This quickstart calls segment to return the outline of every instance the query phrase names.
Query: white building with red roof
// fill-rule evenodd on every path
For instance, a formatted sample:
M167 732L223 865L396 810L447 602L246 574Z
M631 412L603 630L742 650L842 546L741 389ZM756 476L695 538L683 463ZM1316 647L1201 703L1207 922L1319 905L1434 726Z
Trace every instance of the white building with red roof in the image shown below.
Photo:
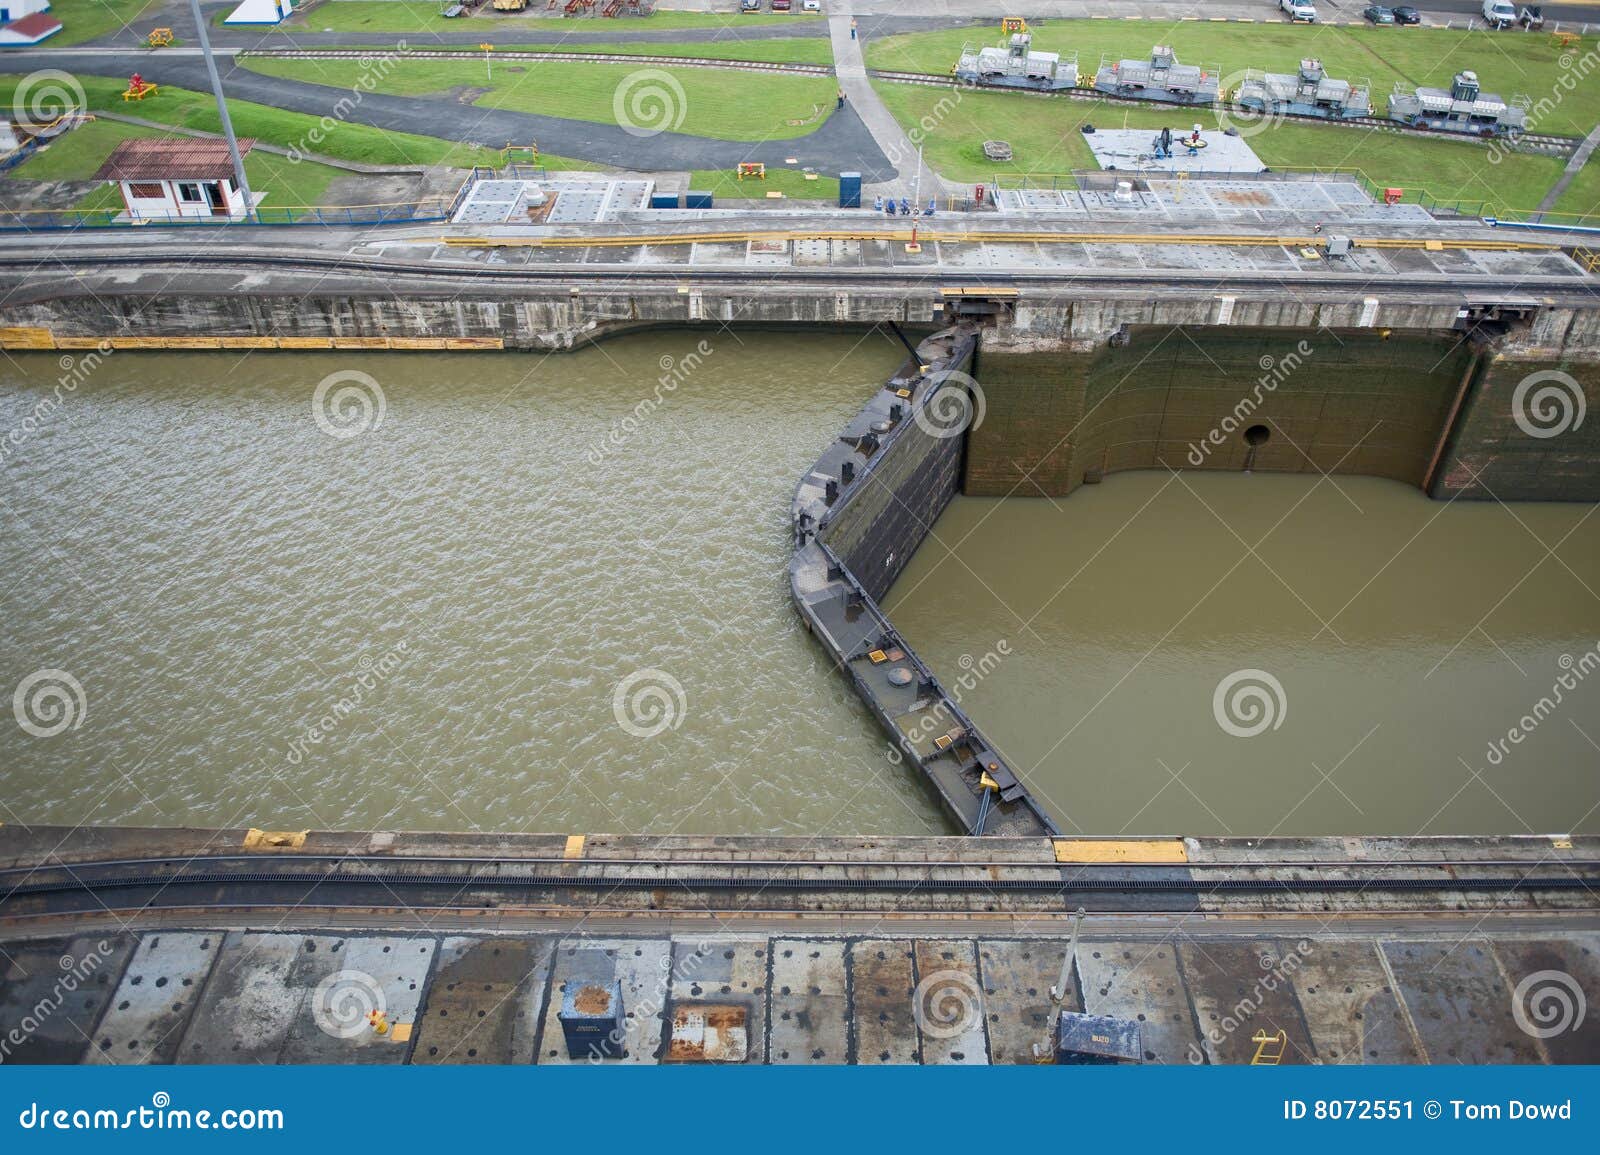
M167 139L138 138L120 142L96 174L96 178L117 184L130 220L200 219L241 219L248 213L243 192L237 185L226 141L218 139L175 138ZM247 138L237 141L241 156L249 152L255 141Z
M34 45L62 30L62 22L50 13L50 0L0 0L0 48Z

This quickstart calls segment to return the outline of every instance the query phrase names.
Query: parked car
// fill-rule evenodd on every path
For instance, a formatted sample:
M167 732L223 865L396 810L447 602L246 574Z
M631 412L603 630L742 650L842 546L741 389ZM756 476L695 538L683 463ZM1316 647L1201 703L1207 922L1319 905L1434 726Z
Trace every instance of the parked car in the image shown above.
M1280 11L1287 15L1291 22L1299 22L1316 23L1318 19L1317 12L1312 0L1279 0Z
M1421 14L1416 8L1409 5L1402 5L1393 7L1392 11L1396 25L1421 25Z
M773 12L786 12L791 10L791 0L771 0L771 7Z
M1374 25L1392 25L1397 21L1393 10L1387 7L1374 4L1364 9L1362 15L1369 22Z
M821 12L821 0L802 0L802 10L808 12Z
M1507 0L1482 0L1482 16L1485 22L1489 27L1497 30L1507 28L1516 21L1516 11Z
M741 13L746 13L759 12L761 9L761 0L740 0L740 9Z
M1525 5L1520 8L1519 15L1519 22L1525 30L1539 30L1544 26L1544 19L1541 6L1531 5Z

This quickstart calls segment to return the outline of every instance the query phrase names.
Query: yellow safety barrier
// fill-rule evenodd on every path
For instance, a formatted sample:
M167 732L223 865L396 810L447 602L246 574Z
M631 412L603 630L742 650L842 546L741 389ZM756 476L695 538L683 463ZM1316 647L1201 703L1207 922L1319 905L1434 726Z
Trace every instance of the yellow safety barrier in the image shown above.
M22 327L0 328L0 349L11 351L37 351L41 350L84 351L99 349L163 351L246 350L413 350L436 351L496 351L504 349L504 339L497 337L382 337L142 336L114 336L104 337L58 336L45 329Z

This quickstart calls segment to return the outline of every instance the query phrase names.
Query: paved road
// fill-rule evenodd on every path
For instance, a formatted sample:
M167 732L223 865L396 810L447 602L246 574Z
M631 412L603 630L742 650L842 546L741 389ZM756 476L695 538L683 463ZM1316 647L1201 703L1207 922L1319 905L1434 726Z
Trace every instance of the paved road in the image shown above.
M834 113L818 130L802 138L772 142L730 142L670 132L638 137L617 126L464 105L452 109L438 100L367 93L342 119L395 132L422 133L450 140L499 146L506 141L537 140L542 151L632 170L732 169L740 161L761 161L780 168L788 156L828 174L855 169L871 180L890 179L893 168L852 108ZM351 90L265 76L235 66L225 70L224 85L229 97L316 116L334 116L335 105L350 102ZM30 53L30 66L91 75L125 77L125 62L116 56L65 51ZM210 89L201 58L175 55L143 63L146 80L202 91Z

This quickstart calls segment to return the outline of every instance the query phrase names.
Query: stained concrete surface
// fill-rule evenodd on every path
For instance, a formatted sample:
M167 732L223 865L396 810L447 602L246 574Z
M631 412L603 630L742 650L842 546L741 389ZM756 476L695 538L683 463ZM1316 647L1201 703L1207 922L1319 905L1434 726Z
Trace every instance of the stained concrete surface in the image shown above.
M568 1055L557 1015L564 983L622 981L626 1062L649 1064L665 1060L674 1013L682 1007L744 1024L744 1061L755 1063L1028 1063L1056 1016L1049 994L1066 951L1064 935L993 938L729 933L607 938L547 935L300 934L202 930L5 941L0 989L0 1034L7 1062L562 1063L593 1061ZM1460 935L1328 934L1306 939L1217 934L1082 941L1062 1006L1140 1022L1147 1063L1249 1063L1257 1032L1286 1032L1285 1063L1600 1062L1600 1018L1587 1012L1554 1031L1535 1015L1525 1031L1512 1000L1533 982L1600 997L1600 932L1471 932ZM391 1030L380 1036L347 1015L342 1029L328 1030L318 994L333 980L386 1015ZM59 1002L49 997L66 957L81 960L93 954L103 960L80 992Z

